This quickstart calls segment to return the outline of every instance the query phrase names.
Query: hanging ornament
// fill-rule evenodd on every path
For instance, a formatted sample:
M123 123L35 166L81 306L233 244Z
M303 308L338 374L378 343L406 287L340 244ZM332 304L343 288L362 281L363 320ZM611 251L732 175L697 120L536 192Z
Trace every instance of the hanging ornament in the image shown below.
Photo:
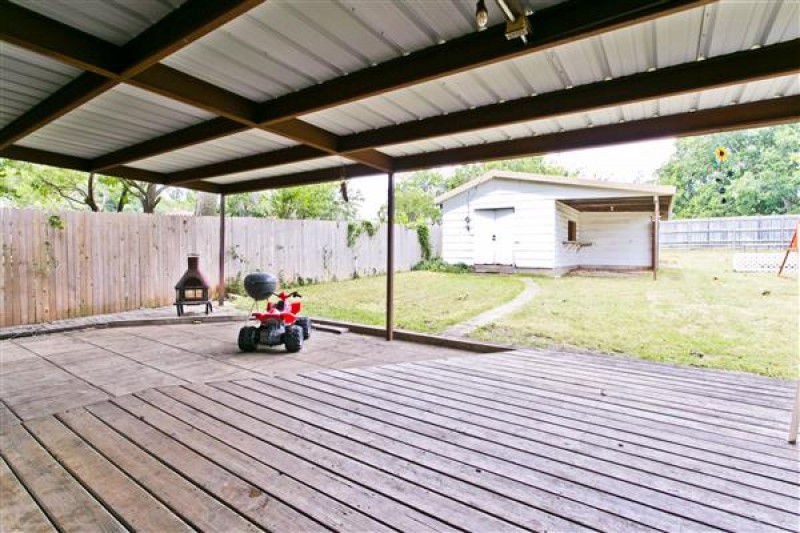
M349 199L347 182L343 179L340 184L340 191L342 198L345 203L349 203Z
M728 149L724 146L720 146L715 149L715 157L718 164L722 164L727 160L729 153Z

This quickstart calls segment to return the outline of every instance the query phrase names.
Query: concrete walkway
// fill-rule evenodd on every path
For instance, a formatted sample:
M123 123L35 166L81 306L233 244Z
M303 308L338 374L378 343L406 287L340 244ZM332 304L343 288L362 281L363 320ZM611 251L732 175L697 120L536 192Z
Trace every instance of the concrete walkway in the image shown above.
M528 303L539 292L540 288L535 282L528 278L519 278L526 286L524 291L511 301L498 307L491 309L464 322L453 326L446 330L443 335L451 337L465 337L478 328L482 326L495 321L518 310Z

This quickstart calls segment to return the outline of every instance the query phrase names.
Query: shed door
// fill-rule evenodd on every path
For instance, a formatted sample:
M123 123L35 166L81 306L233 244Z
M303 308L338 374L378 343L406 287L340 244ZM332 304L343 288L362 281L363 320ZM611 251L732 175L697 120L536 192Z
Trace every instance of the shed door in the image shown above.
M499 209L479 209L475 211L475 264L490 264L513 265L513 220L514 208L501 208Z

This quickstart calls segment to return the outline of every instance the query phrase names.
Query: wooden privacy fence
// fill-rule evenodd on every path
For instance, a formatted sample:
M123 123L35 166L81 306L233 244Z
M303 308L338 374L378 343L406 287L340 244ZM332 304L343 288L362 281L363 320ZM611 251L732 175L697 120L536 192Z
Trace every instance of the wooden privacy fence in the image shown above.
M53 214L34 210L0 209L2 263L0 267L0 326L28 324L89 315L168 305L174 301L174 285L186 268L186 258L189 253L199 253L201 269L216 289L218 279L219 218L125 213L62 212ZM284 280L327 281L383 273L386 265L386 226L380 227L372 238L365 231L349 247L347 222L245 218L227 218L226 223L226 279L257 270L273 272ZM395 233L395 266L398 271L408 270L421 259L421 251L415 231L398 226ZM434 226L431 230L431 243L435 256L441 251L441 230Z
M762 216L725 217L667 221L660 223L660 245L665 248L711 248L709 247L780 249L786 248L791 239L796 222L800 219L800 215L772 215Z

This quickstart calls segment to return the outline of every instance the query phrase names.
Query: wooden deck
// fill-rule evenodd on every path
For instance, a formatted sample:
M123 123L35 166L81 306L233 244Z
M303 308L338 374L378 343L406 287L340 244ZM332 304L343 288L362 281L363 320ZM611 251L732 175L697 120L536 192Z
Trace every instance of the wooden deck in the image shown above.
M797 449L784 442L793 389L791 383L748 375L680 368L618 358L532 351L470 356L367 367L154 388L19 423L7 412L2 439L2 531L110 531L119 530L294 531L467 530L485 532L516 530L565 531L798 531L800 497Z

